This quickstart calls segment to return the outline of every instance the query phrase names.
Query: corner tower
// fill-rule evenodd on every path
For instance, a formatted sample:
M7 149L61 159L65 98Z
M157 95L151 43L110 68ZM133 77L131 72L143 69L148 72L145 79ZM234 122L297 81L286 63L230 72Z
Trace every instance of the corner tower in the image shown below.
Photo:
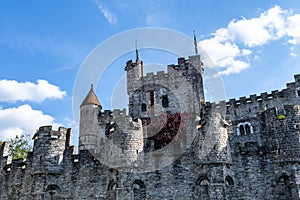
M135 64L132 60L127 61L125 68L125 70L127 73L127 92L130 97L135 90L135 89L139 88L141 79L142 79L143 75L143 61L140 60L138 50L136 45L136 60Z
M91 85L91 88L89 92L82 103L80 107L80 123L79 144L79 150L87 149L88 150L95 149L97 144L97 136L99 131L98 116L102 108L101 104L100 103L93 90L93 85Z

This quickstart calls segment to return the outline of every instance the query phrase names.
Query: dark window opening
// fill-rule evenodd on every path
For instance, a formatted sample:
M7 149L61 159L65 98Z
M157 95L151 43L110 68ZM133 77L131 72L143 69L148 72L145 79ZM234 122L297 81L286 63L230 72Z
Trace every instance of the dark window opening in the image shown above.
M135 180L133 183L132 187L133 193L133 199L144 200L146 200L146 189L145 185L142 181L138 180Z
M297 90L297 96L300 97L300 90Z
M147 110L147 106L144 102L141 106L141 110L142 112L146 112Z
M245 126L246 135L250 135L251 131L250 127L247 123Z
M162 97L162 104L163 108L169 107L169 103L168 96L166 95Z
M232 185L234 185L234 181L233 180L230 176L226 176L225 181L225 182L227 186Z
M244 131L244 126L242 125L239 126L240 135L244 135L245 134Z
M149 94L149 100L150 106L153 106L154 104L154 91L150 91Z

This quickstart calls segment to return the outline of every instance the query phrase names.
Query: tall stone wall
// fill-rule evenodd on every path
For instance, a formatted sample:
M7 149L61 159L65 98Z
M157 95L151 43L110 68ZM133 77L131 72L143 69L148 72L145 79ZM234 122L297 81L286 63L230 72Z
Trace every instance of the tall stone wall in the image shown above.
M128 62L126 68L129 79L128 85L129 101L129 115L123 110L106 111L100 112L99 108L91 109L82 109L82 121L84 129L81 139L91 134L96 138L86 142L99 147L95 152L82 147L75 155L75 148L70 143L72 134L70 129L62 128L56 131L50 126L40 127L34 137L34 147L26 159L11 160L7 155L8 143L3 143L0 148L0 199L129 199L209 199L220 200L243 199L247 200L292 199L299 199L300 177L300 146L299 142L300 126L300 75L295 75L295 81L288 84L285 89L238 99L216 103L204 103L201 62L199 57L195 56L188 59L178 59L178 65L170 65L167 73L162 72L142 76L142 61ZM154 104L163 105L162 97L167 95L169 105L161 110L175 115L180 111L181 121L186 116L184 126L180 126L178 133L174 138L178 140L173 149L163 151L167 154L160 154L158 149L145 148L150 131L144 122L153 115L160 116L159 109L154 107L154 112L142 111L142 103L149 104L152 97L147 96L149 91L154 91ZM136 163L155 166L154 170L137 173ZM114 162L126 164L126 166L110 165ZM182 72L182 80L176 76ZM200 72L195 74L193 66ZM102 156L107 159L105 164Z

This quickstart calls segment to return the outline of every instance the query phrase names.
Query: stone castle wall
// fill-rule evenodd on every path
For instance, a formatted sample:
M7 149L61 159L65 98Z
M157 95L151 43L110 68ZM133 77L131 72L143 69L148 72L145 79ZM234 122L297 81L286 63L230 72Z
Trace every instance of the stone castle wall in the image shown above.
M126 68L128 77L129 115L124 110L102 111L100 107L89 105L81 109L82 129L80 134L82 147L75 154L75 147L70 144L72 133L70 129L62 128L56 131L50 126L40 127L33 137L34 147L26 159L11 160L7 155L8 143L3 143L0 148L0 199L161 199L210 199L219 200L242 199L246 200L295 199L300 199L300 139L300 75L295 75L295 81L288 84L285 89L237 99L216 103L204 103L201 60L197 55L186 59L178 59L178 65L169 65L167 73L161 72L143 76L142 61L136 63L128 62ZM163 112L177 117L180 112L180 126L174 139L173 148L162 151L155 149L148 139L151 132L145 123L154 116L160 116ZM163 107L162 96L168 96L168 106ZM142 173L139 168L150 166L149 170ZM154 96L154 107L151 107L151 95ZM146 110L142 109L142 103L146 104ZM96 146L93 152L89 145ZM194 73L194 66L199 73ZM153 90L154 94L148 92Z

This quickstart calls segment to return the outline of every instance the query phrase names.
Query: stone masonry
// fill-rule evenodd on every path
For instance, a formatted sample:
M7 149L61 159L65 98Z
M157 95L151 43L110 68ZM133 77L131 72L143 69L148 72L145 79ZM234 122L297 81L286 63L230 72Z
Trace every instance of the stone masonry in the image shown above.
M24 159L13 160L7 155L9 143L3 143L0 148L0 199L6 200L19 199L135 199L167 200L172 199L187 200L191 199L212 200L300 200L300 75L295 75L293 83L288 83L285 89L237 99L215 103L205 102L203 84L203 65L198 54L187 58L178 58L178 65L168 65L167 72L147 73L144 77L143 70L143 62L137 57L135 62L127 61L125 68L127 75L127 92L129 96L129 114L125 110L103 110L101 105L92 87L80 107L80 126L78 154L76 154L75 147L71 145L72 129L60 127L57 132L50 126L41 126L33 136L34 144L33 151Z

